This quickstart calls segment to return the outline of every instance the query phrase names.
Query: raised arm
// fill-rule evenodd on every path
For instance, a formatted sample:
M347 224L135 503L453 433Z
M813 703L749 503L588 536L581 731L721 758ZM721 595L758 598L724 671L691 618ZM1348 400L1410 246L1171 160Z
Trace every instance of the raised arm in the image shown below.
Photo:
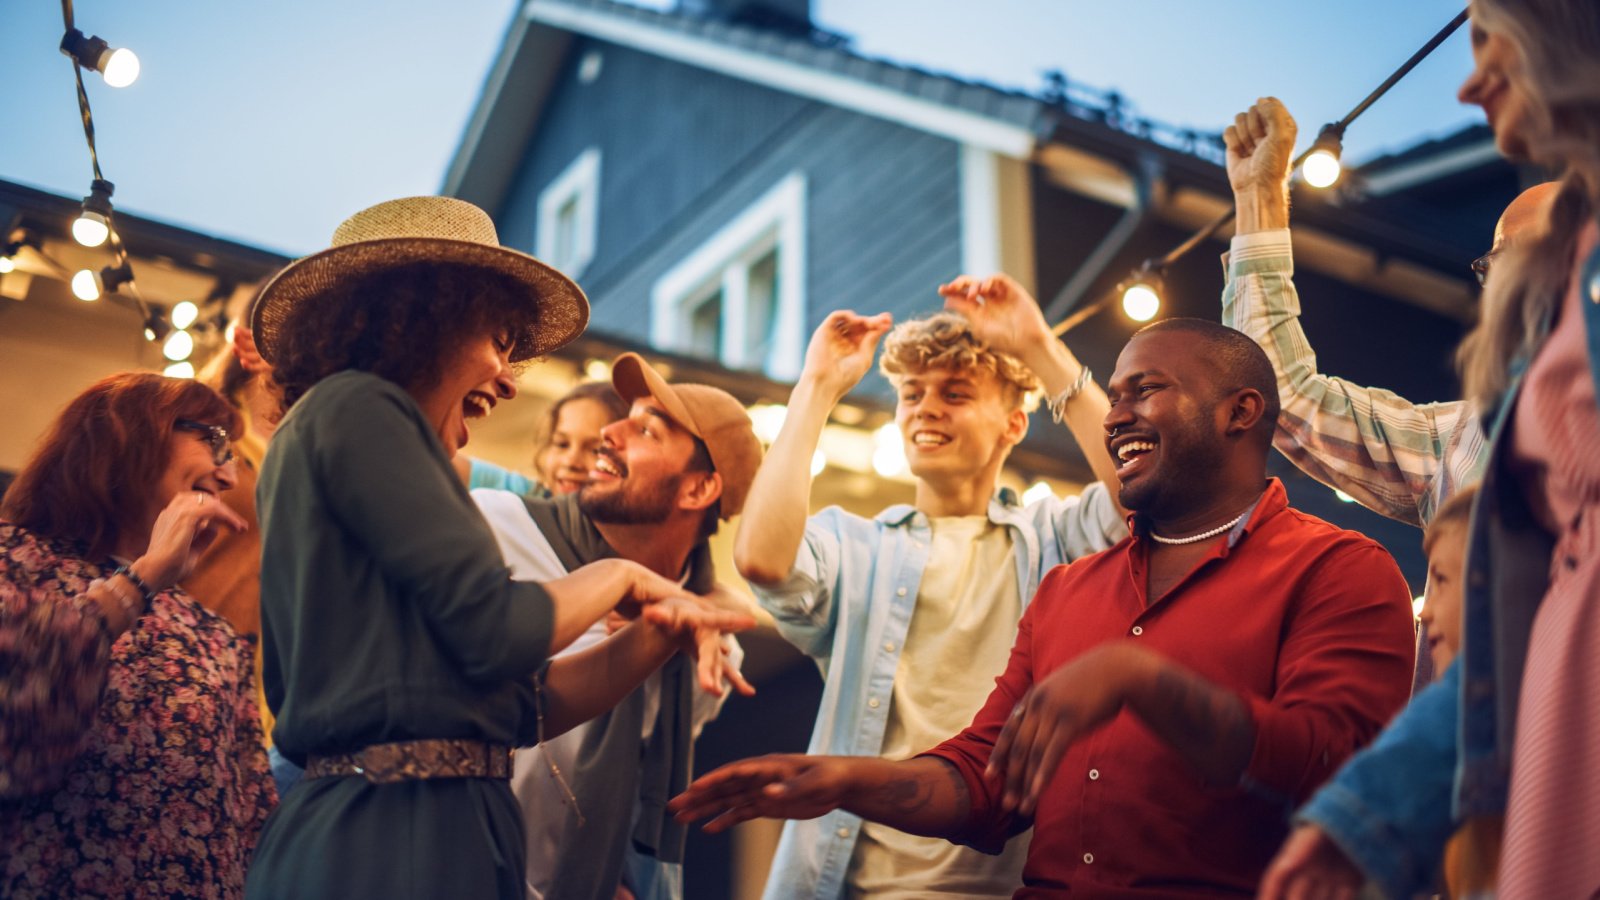
M1035 298L1010 276L997 274L981 280L966 274L939 288L948 309L966 317L975 335L995 350L1017 357L1041 380L1046 404L1076 386L1080 388L1064 405L1062 419L1074 437L1096 477L1106 487L1114 503L1121 492L1115 465L1105 445L1104 419L1110 408L1107 397L1066 345L1052 333ZM1127 513L1118 504L1116 520L1120 521Z
M1417 404L1386 390L1362 386L1318 372L1316 357L1299 322L1300 303L1292 280L1288 179L1297 126L1278 99L1263 98L1226 130L1228 169L1238 216L1222 301L1222 322L1248 335L1262 347L1277 370L1282 410L1273 444L1300 469L1384 515L1416 525L1431 519L1435 480L1445 473L1447 452L1459 444L1467 459L1483 459L1483 435L1468 407L1460 402Z
M757 585L774 585L788 577L804 536L810 496L812 459L832 408L870 371L877 343L893 322L888 314L866 317L847 311L832 312L811 338L803 371L791 395L784 424L758 470L748 495L735 542L734 557L739 573Z

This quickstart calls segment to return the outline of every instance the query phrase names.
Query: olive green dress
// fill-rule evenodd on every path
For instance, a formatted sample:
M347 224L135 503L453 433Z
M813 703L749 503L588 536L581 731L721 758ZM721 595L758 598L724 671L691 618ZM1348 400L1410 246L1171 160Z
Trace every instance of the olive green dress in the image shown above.
M537 741L535 673L545 662L554 624L550 597L537 583L511 581L492 533L453 471L437 436L409 394L380 376L351 371L329 377L310 390L283 419L264 460L258 494L262 539L263 688L276 718L274 743L289 760L354 751L370 744L419 739L463 738L526 746ZM506 781L486 778L435 779L376 785L352 775L308 780L293 790L266 824L247 877L247 898L356 898L523 897L524 845L518 809Z

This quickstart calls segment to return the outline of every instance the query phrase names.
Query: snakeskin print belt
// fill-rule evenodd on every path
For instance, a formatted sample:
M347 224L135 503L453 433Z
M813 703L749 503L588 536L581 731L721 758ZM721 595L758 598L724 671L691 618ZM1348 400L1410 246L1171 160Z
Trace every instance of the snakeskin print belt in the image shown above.
M353 753L325 756L309 756L304 778L347 776L362 776L372 783L382 784L436 778L488 778L509 779L512 771L512 747L483 741L463 739L424 739L371 745Z

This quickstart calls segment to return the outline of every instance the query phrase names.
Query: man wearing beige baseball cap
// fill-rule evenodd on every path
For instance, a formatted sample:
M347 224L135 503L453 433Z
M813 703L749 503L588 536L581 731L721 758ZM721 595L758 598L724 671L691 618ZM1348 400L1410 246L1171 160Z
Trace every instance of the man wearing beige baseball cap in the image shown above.
M612 363L612 387L631 406L628 416L605 427L588 484L575 493L544 500L490 488L472 491L516 579L547 581L593 560L615 556L636 562L702 596L716 589L708 542L723 520L740 513L761 459L761 448L743 405L723 390L700 384L670 384L637 354L625 353ZM630 894L638 900L673 900L682 896L681 867L686 829L665 813L664 802L686 786L692 770L692 743L700 728L717 714L726 695L714 696L695 688L692 662L681 656L669 662L612 711L564 735L517 753L512 784L524 816L528 847L527 896L533 900L610 898ZM731 637L725 643L730 683L748 694L737 667L743 653ZM607 629L601 622L564 652L579 652L606 639Z

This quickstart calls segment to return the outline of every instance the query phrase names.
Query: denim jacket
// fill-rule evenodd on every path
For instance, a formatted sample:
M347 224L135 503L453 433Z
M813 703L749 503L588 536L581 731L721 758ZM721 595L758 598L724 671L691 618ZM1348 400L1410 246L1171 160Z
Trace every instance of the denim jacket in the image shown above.
M762 606L772 613L783 636L816 661L826 681L809 754L877 756L881 752L895 673L928 557L931 529L927 516L907 505L896 505L868 520L832 506L811 517L789 578L779 585L754 588ZM1103 485L1095 483L1076 498L1046 498L1020 509L1011 491L1003 489L987 508L990 521L1007 527L1013 541L1018 586L1026 605L1046 570L1110 547L1128 534ZM814 820L787 822L767 884L766 898L842 898L861 819L838 809ZM998 673L967 673L986 678Z
M1505 810L1521 678L1534 616L1547 588L1553 539L1538 523L1520 487L1499 465L1509 450L1509 428L1528 358L1514 364L1512 383L1492 419L1490 461L1472 513L1467 561L1461 654L1442 679L1415 697L1370 748L1356 755L1296 816L1319 825L1388 896L1403 897L1429 887L1454 824L1474 816L1500 814ZM1600 250L1586 260L1581 283L1591 374L1600 390Z

